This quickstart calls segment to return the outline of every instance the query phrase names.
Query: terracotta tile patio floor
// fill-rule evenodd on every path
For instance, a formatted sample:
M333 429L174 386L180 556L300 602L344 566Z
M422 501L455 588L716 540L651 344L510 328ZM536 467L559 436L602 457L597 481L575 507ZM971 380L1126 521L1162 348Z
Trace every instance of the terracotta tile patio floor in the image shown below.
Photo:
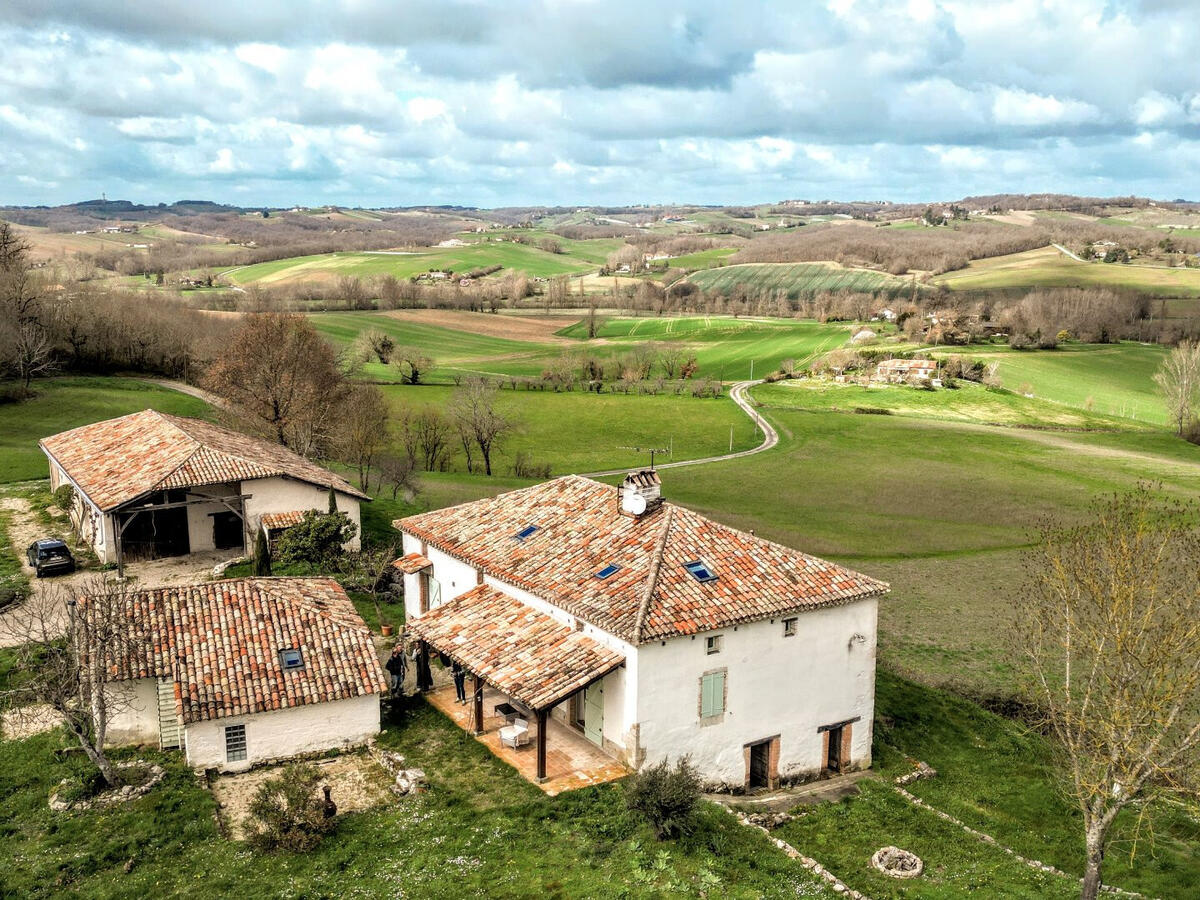
M627 767L598 748L580 733L558 721L548 720L546 760L547 780L539 785L536 778L536 719L530 719L530 742L517 749L501 745L498 734L505 721L503 717L494 715L494 707L508 699L506 695L486 685L484 691L484 733L476 737L496 756L513 766L523 778L535 784L551 797L565 791L609 782L623 777L631 773ZM456 703L453 685L440 687L424 695L428 701L468 732L473 729L473 707L470 681L468 681L468 701L465 705Z

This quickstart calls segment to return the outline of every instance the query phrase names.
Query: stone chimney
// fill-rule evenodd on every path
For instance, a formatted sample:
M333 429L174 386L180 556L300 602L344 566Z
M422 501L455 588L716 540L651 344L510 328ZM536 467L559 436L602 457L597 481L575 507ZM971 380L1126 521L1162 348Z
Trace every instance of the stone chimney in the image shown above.
M639 517L652 511L662 503L661 482L657 472L651 468L629 472L618 489L619 512L624 515Z

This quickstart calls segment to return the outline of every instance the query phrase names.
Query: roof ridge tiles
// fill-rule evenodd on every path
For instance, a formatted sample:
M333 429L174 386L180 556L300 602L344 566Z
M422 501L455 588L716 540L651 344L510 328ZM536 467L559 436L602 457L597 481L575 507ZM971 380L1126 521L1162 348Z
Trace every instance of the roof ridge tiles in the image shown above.
M668 536L672 522L672 514L674 507L670 505L665 505L662 529L655 548L648 573L645 588L635 622L632 637L632 643L636 645L642 642L645 622L652 600L663 558Z

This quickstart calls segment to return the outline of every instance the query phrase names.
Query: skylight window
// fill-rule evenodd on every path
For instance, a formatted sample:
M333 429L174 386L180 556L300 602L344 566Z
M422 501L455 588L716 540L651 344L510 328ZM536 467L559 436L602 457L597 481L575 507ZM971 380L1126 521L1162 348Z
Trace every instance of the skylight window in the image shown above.
M716 580L717 576L706 563L701 560L695 560L684 564L688 572L700 582L708 582Z
M530 537L539 530L539 526L533 525L529 525L522 529L516 534L516 538L522 541Z
M594 574L596 578L602 580L609 578L620 570L620 566L613 564L609 564Z
M298 669L304 666L302 651L300 649L291 648L280 650L279 655L281 664L284 669Z

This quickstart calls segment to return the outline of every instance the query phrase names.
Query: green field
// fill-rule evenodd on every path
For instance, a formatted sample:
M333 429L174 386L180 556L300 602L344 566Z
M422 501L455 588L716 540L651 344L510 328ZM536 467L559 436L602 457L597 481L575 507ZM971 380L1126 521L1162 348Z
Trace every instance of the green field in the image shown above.
M728 397L699 399L690 397L584 393L547 391L503 390L497 394L497 409L518 423L518 429L493 458L493 471L508 476L515 453L523 450L531 460L550 463L552 475L641 466L649 461L649 454L622 448L635 447L671 448L672 454L657 456L659 462L697 458L729 452L732 433L734 450L749 449L763 440L753 424ZM382 388L393 408L431 406L444 408L454 392L451 386L394 386ZM460 454L456 466L461 469L464 463Z
M998 374L1006 388L1019 391L1027 385L1035 396L1080 409L1090 406L1093 412L1156 425L1167 425L1165 404L1152 378L1169 351L1162 346L1123 342L1118 344L1095 345L1067 343L1052 351L1015 351L1005 347L989 345L960 348L963 356L999 363ZM948 352L936 351L934 355L948 355Z
M528 245L496 241L471 243L464 246L413 251L345 252L276 260L230 270L225 276L236 284L280 285L305 281L330 281L343 276L366 277L390 275L404 279L435 269L448 270L461 274L492 265L503 266L502 272L522 272L531 276L544 277L588 271L596 265L591 259L547 252Z
M802 379L761 386L755 390L755 396L768 408L844 412L881 410L893 415L930 419L1004 425L1034 425L1076 429L1125 429L1136 426L1130 419L1103 415L1006 391L991 391L973 382L959 381L956 389L925 390L902 385L875 385L865 387L854 384L841 384L822 379Z
M847 291L896 294L911 292L913 283L911 279L900 278L872 270L847 268L834 263L758 263L731 265L699 271L689 276L689 280L703 289L730 295L740 287L751 294L770 297L780 292L790 298L826 291Z
M1134 265L1075 261L1050 246L1020 253L972 261L968 266L936 277L934 282L953 290L1026 289L1038 287L1105 287L1134 290L1153 297L1200 297L1200 269L1164 268Z
M0 405L0 483L47 478L47 461L37 446L38 439L72 428L149 408L178 415L202 416L208 407L203 401L187 395L134 379L119 379L99 377L61 377L34 382L36 396L23 402Z
M720 247L670 258L665 261L670 268L693 269L705 269L720 265L739 250L735 247Z

